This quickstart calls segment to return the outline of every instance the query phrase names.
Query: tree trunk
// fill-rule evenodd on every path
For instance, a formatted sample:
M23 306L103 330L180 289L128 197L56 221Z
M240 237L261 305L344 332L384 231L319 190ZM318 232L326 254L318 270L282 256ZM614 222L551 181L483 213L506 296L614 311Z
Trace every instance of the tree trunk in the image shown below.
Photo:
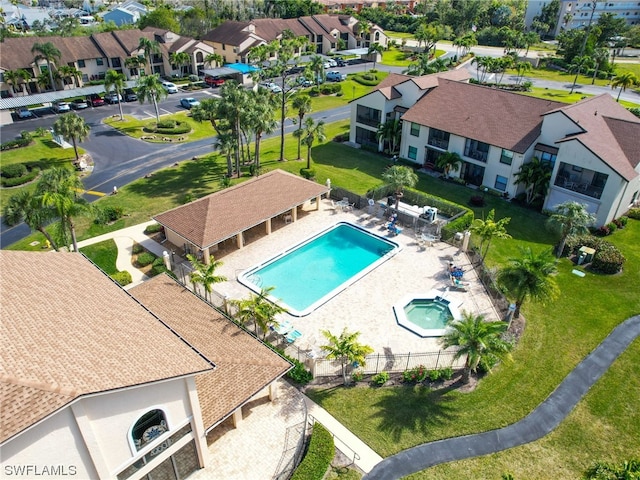
M346 367L346 364L343 360L342 364L342 368L343 384L346 385L347 385Z
M301 160L301 144L302 136L301 138L302 122L302 117L300 117L299 122L298 135L298 140L297 159L300 160Z
M311 167L310 164L311 160L310 155L311 148L310 145L307 149L307 169L308 171Z
M74 252L78 253L78 246L76 237L75 226L73 222L70 217L69 222L69 226L71 234L72 241L73 247Z
M523 300L516 300L515 307L516 307L514 313L513 317L515 318L519 318L520 314L520 310Z
M74 149L76 160L77 161L79 161L79 156L77 148L76 141L75 137L71 137Z
M470 378L471 372L470 368L465 365L462 372L462 377L461 379L463 384L467 384L470 382Z
M255 148L255 168L254 175L257 176L259 175L260 163L259 155L260 149L260 143L262 134L260 134L256 133Z
M42 233L49 242L53 249L58 253L59 249L57 245L51 236L46 230L44 227L41 226L37 228L38 231Z
M119 95L118 99L118 103L120 115L120 120L123 121L123 113L122 104L120 98L120 93L118 92L116 93Z
M561 258L566 242L566 237L563 236L560 241L559 246L558 244L558 249L556 253L557 258Z
M284 87L281 96L282 94L281 109L281 118L280 153L280 157L279 161L284 162L285 160L284 154L285 146L285 113L286 101Z

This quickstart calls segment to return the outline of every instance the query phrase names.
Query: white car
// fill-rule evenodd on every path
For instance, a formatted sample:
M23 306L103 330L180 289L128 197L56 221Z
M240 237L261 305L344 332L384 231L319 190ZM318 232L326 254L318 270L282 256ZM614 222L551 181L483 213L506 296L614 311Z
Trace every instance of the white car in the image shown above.
M273 93L280 93L282 92L282 88L276 84L272 82L264 82L260 83L260 86L269 90Z
M176 85L174 83L166 81L163 81L162 84L163 87L169 94L178 93L178 89Z
M18 118L22 119L26 118L30 118L34 116L32 112L26 107L19 107L16 111Z
M55 113L65 113L71 111L70 103L62 101L58 101L53 103L52 108L53 109Z

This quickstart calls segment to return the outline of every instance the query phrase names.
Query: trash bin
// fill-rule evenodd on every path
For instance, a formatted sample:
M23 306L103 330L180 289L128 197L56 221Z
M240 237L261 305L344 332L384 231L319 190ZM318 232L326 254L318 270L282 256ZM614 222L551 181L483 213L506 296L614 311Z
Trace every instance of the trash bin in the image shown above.
M511 322L512 319L516 309L516 305L512 303L512 304L509 305L505 321L510 322Z
M584 263L587 256L587 253L585 252L581 252L579 255L577 263L578 265L582 265Z

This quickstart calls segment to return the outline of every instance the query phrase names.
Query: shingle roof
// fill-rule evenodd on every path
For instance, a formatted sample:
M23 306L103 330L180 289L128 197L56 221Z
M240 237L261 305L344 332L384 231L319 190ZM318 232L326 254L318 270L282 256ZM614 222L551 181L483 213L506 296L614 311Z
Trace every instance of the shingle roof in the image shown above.
M25 37L5 38L1 45L2 55L0 55L0 67L9 70L14 70L22 68L27 68L32 65L36 54L31 52L32 47L36 43L44 44L50 41L61 53L60 61L54 62L59 65L63 65L81 59L103 58L104 56L90 37Z
M431 89L407 112L403 115L401 119L442 130L459 136L473 139L522 154L539 136L542 122L542 115L563 105L556 102L529 97L488 87L440 78L437 87Z
M640 120L626 109L618 104L609 94L602 94L571 105L567 105L553 111L561 111L577 124L582 131L564 138L560 142L578 140L593 152L603 161L628 181L639 175L635 170L640 160Z
M131 289L130 293L167 324L183 338L216 364L216 370L196 376L196 383L205 429L213 427L269 384L283 375L291 368L291 364L249 334L238 327L192 293L164 274Z
M67 404L79 396L203 372L213 367L196 353L82 255L75 253L39 253L2 250L0 254L0 290L2 301L0 372L0 442L3 442Z
M248 38L252 34L249 32L244 30L249 24L249 22L226 21L214 29L206 33L202 38L203 41L207 41L238 46Z
M153 218L161 224L200 248L206 248L263 222L328 191L327 187L280 170L275 170L230 188L225 189L158 215Z
M451 70L417 77L403 74L391 73L376 86L372 91L380 91L387 99L396 98L401 95L395 87L408 82L412 82L421 90L425 90L436 87L440 78L458 81L467 81L470 77L469 72L465 69L459 69L457 70Z

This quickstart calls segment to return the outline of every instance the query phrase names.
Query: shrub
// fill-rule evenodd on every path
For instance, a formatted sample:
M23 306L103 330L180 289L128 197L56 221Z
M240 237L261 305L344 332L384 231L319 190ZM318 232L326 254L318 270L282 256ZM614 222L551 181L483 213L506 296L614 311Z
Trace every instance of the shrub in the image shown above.
M362 371L363 370L357 370L352 373L351 377L354 382L358 382L363 380L364 375Z
M27 167L21 163L11 164L2 166L0 173L1 176L7 178L18 178L23 176L28 173Z
M485 205L485 200L484 196L480 195L475 195L470 198L470 203L472 206L481 207Z
M130 272L126 271L120 271L111 275L111 278L119 284L119 285L124 286L128 285L128 284L132 283L132 278Z
M616 231L617 227L617 225L613 222L611 222L606 225L609 229L611 234L612 234Z
M372 377L372 382L376 385L381 386L385 384L389 379L390 377L388 372L384 371L382 371Z
M618 222L621 224L619 225L622 229L623 228L627 225L629 218L630 217L625 216L621 216L618 220Z
M109 206L99 210L99 211L94 223L103 225L112 222L114 222L122 217L124 213L122 207Z
M155 261L157 257L153 254L149 252L146 252L142 253L138 256L136 261L137 265L142 267L147 266L151 264Z
M301 168L300 171L300 175L304 178L309 180L314 178L316 173L315 169L311 168L309 169L305 168Z
M194 199L194 197L192 193L189 192L185 194L182 199L182 204L186 204L192 202Z
M410 383L417 383L421 382L425 380L427 376L427 370L425 366L421 365L408 370L405 370L402 375L403 382Z
M442 375L440 370L436 369L435 370L431 370L428 372L428 376L431 382L435 382L439 380L440 380Z
M620 272L626 259L622 254L615 246L608 244L608 246L602 248L595 253L591 266L592 269L605 274L614 274Z
M157 233L163 230L163 226L159 223L155 223L150 225L145 228L144 233L146 234L150 234Z
M352 77L354 81L362 85L369 86L376 86L379 82L377 79L370 75L367 75L357 74Z
M445 380L450 380L453 376L454 371L452 367L449 366L444 368L440 370L441 374L441 378Z
M160 128L169 129L175 128L177 123L175 120L164 120L157 122L156 128Z
M145 250L143 246L138 243L134 243L132 247L132 253L135 254L139 254L143 252Z
M49 130L44 127L37 127L35 131L36 136L40 137L44 137L48 135L49 134Z
M640 208L632 208L627 213L627 217L632 219L639 220L640 220Z
M32 137L32 133L26 130L22 130L20 133L21 138L25 140L31 141Z
M179 135L188 133L191 131L191 127L185 122L181 122L174 120L163 120L154 125L154 124L149 125L144 127L143 129L145 132L162 134L169 135Z
M10 178L5 178L4 176L0 176L0 184L4 187L11 187L25 184L35 179L39 175L40 169L36 167L32 167L31 171L25 175L20 177Z
M291 480L322 480L324 477L335 455L335 446L333 437L329 431L317 422L313 424L313 429L307 451L302 461L291 477Z
M457 232L462 232L468 229L474 219L474 211L468 210L465 214L454 220L448 223L442 228L441 233L441 237L445 240L451 239Z
M20 148L28 146L31 142L31 139L20 138L18 139L10 140L10 141L3 143L0 145L0 149L1 151L13 149Z
M611 234L611 232L608 226L604 225L600 227L593 233L601 237L607 236Z

